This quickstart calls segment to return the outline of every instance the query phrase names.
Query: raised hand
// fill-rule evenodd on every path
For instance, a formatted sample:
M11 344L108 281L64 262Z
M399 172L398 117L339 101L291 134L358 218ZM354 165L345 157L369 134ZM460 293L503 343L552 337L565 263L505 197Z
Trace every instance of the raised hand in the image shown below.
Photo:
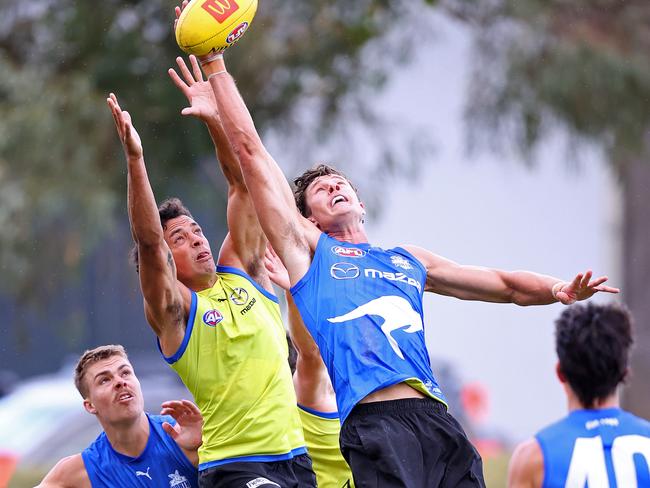
M175 18L173 26L175 32L178 21L178 20L182 12L185 8L189 2L189 0L183 0L183 1L180 6L176 6L175 9Z
M170 415L178 422L173 426L167 422L163 423L162 427L176 442L180 448L190 451L196 450L202 443L202 436L203 418L199 409L193 402L186 400L164 402L162 405L161 415Z
M204 80L197 58L193 55L189 56L192 71L189 70L183 58L177 56L176 60L182 77L172 68L168 69L168 73L174 83L188 99L190 106L185 108L181 111L182 115L194 116L206 122L210 120L218 117L218 113L217 106L213 91L209 82Z
M288 291L290 288L290 281L288 272L280 259L270 245L268 243L266 250L264 260L265 267L272 282L281 288Z
M126 111L122 111L115 95L110 93L107 103L112 113L118 134L127 158L141 158L144 154L140 137L133 125L130 114Z
M589 298L598 292L615 293L620 293L620 289L608 286L603 284L609 279L605 276L591 280L593 271L589 270L584 273L579 273L572 282L557 283L553 288L553 294L562 304L569 305L578 301L584 300Z

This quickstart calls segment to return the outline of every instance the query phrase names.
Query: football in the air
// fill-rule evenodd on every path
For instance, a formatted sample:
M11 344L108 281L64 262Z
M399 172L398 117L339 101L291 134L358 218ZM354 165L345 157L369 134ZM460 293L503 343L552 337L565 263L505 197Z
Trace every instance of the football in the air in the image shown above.
M214 51L218 51L226 49L238 41L250 26L257 10L258 0L191 0L183 10L178 20L175 32L176 40L180 48L187 53L202 56Z

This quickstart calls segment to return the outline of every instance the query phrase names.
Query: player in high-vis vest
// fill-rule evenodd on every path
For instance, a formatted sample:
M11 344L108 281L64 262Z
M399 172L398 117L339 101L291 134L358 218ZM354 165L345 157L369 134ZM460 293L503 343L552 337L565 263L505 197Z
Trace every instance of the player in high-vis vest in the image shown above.
M650 422L623 410L619 407L618 388L629 372L629 351L633 341L631 319L628 310L616 304L603 305L589 304L575 305L564 311L556 322L556 350L558 357L556 372L567 396L569 412L568 416L538 432L535 437L517 446L509 463L508 488L650 488Z
M202 487L251 486L259 487L310 487L316 483L304 442L287 357L287 345L276 298L263 263L267 241L258 222L235 155L224 133L209 84L203 80L199 66L193 57L191 69L178 57L179 74L173 69L168 70L172 80L188 99L190 106L182 110L182 114L196 117L205 122L216 147L218 158L229 186L227 211L228 233L222 245L216 267L209 244L199 225L178 199L169 199L157 207L144 164L142 145L128 113L122 111L113 93L108 100L127 159L128 177L128 207L147 319L157 336L160 351L193 395L204 417L203 443L199 451L199 482Z
M418 247L406 246L386 250L370 245L364 227L365 209L349 181L337 171L323 165L295 180L297 187L295 197L280 168L263 145L233 79L228 73L222 56L215 55L204 60L203 67L214 91L225 131L239 156L240 166L261 224L272 246L288 270L292 293L305 324L319 349L335 390L341 422L341 449L352 470L356 486L428 487L433 486L484 486L480 457L467 439L460 425L448 414L443 395L432 373L424 338L422 310L423 291L427 291L469 300L516 303L521 305L567 303L587 298L599 291L618 291L604 285L606 277L591 280L591 272L578 274L572 282L528 272L511 272L459 265Z
M143 397L139 382L123 347L118 345L107 345L86 351L79 360L75 369L75 384L84 400L84 407L88 413L95 415L104 430L91 445L81 453L64 458L46 475L38 488L112 488L116 487L157 488L197 488L198 460L197 449L201 442L202 417L197 407L187 400L163 403L162 415L151 415L143 411Z

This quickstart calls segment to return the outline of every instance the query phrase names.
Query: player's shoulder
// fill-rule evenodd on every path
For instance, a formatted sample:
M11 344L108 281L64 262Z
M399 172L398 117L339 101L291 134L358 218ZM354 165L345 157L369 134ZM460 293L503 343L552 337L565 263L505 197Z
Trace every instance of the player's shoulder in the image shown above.
M168 423L173 426L176 424L176 420L170 415L158 415L147 413L147 417L149 418L150 422L156 426L158 430L164 431L161 426L165 423Z
M61 459L50 471L38 486L38 488L91 488L90 480L81 454L75 454Z
M544 460L542 450L539 443L534 437L519 444L515 449L510 460L508 471L508 488L527 488L540 487L543 479L544 471Z
M639 429L643 431L645 435L650 435L650 421L647 419L638 416L630 412L625 410L621 410L621 417L626 420L626 421L636 425Z

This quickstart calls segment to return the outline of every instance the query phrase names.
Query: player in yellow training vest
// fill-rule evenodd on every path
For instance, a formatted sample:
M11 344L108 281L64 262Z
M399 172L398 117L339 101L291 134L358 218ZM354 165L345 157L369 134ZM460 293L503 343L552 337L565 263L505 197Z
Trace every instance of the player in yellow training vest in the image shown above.
M340 423L338 412L327 413L313 410L299 404L299 411L304 435L308 450L313 462L313 466L317 479L319 488L354 488L351 472L341 453L339 445Z
M128 208L147 320L158 337L160 351L194 396L204 418L203 443L199 451L199 483L201 487L253 486L257 488L284 487L302 488L315 486L315 477L305 447L287 357L287 347L279 310L263 260L267 241L259 225L239 168L239 162L225 136L210 86L204 81L197 60L191 57L191 71L179 57L180 76L171 68L169 73L173 81L189 100L190 105L181 113L194 116L205 122L216 147L221 166L229 185L227 216L229 232L220 249L217 271L210 247L200 227L178 199L168 199L157 208L145 167L141 142L128 113L122 111L113 93L108 100L126 156L128 173Z

